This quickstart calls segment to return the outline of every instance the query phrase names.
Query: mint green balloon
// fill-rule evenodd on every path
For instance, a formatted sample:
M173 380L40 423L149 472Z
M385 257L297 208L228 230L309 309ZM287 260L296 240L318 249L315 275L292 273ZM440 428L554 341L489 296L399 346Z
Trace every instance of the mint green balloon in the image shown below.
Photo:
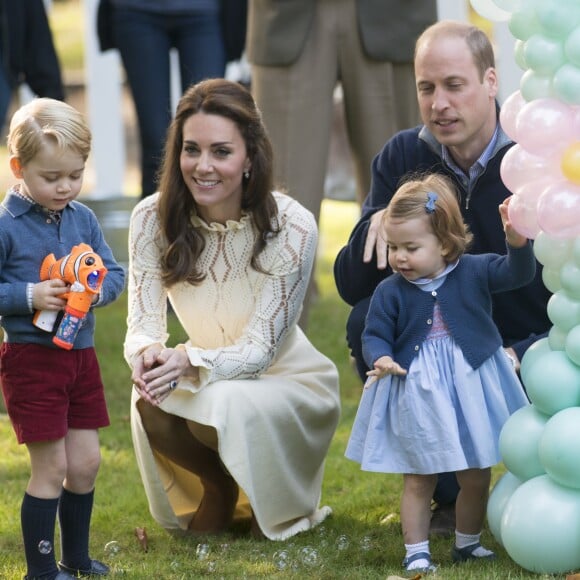
M552 351L550 346L548 337L543 337L532 344L525 352L520 362L520 375L523 383L526 384L528 372L536 361L541 359L544 355Z
M565 62L564 48L561 41L539 34L534 34L524 42L524 58L529 68L533 69L537 74L545 76L552 76Z
M523 6L519 9L514 11L511 15L508 21L508 27L513 36L517 39L526 40L534 34L541 32L541 28L534 9L530 6Z
M576 105L580 104L580 68L567 62L554 73L552 81L552 89L555 96L564 102L571 105Z
M567 332L580 323L580 302L567 294L565 290L562 289L552 295L548 301L547 308L547 312L548 316L554 325L558 326L562 331Z
M552 326L548 334L548 339L551 350L557 350L564 351L568 332L563 330L557 326Z
M551 416L566 408L580 405L580 367L574 364L568 357L564 351L552 351L545 354L535 362L526 375L525 387L529 398L538 410L546 415Z
M536 573L552 574L563 573L580 568L580 492L560 485L547 475L542 475L521 484L513 493L506 504L501 521L501 536L504 547L511 558L523 568Z
M520 80L520 92L524 99L528 102L538 99L545 98L553 98L552 77L541 75L529 68L522 76Z
M560 280L562 287L571 298L580 299L580 266L574 261L570 260L563 265L560 271Z
M524 481L545 473L545 469L540 461L538 453L538 445L548 418L531 404L521 408L508 418L501 431L499 439L499 448L503 462L508 470L517 477Z
M542 0L536 4L535 13L542 30L545 34L558 39L565 39L570 32L577 26L580 21L580 5L577 0L557 0L559 1Z
M555 293L562 289L560 278L560 269L553 269L545 266L542 270L542 280L545 286L550 292Z
M567 355L575 364L580 366L580 324L569 331L566 337L565 346L565 351Z
M492 534L497 541L502 545L501 534L501 519L506 505L508 501L517 488L524 482L509 471L502 475L495 484L490 494L487 506L487 519L489 528Z
M568 260L572 253L573 249L573 243L568 239L561 239L555 238L544 232L540 232L534 241L533 247L535 256L540 263L551 268L558 269Z
M572 255L571 253L572 258L576 264L580 267L580 238L578 237L576 238L575 238L572 244Z
M571 64L580 67L580 26L570 33L565 42L564 47L565 56Z
M559 412L549 419L540 438L539 447L539 459L548 475L560 484L571 488L580 489L580 407L570 407Z
M524 49L525 47L525 41L519 40L515 40L514 47L514 58L516 63L519 68L526 71L529 67L525 59Z

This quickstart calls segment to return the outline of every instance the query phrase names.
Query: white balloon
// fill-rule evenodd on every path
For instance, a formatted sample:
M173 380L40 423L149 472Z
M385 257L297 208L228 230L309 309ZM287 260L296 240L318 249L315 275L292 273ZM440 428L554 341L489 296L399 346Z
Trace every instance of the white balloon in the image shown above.
M511 13L498 7L496 3L491 0L471 0L471 4L474 10L483 17L492 21L506 21L511 17Z

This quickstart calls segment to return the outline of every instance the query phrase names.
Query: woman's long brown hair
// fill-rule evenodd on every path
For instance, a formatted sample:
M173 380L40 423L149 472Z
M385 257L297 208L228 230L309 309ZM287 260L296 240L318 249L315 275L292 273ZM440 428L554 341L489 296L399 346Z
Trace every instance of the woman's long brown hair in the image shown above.
M187 90L180 99L175 116L168 130L163 162L160 171L158 208L162 232L169 244L161 261L163 281L167 287L184 280L192 284L199 284L206 276L198 267L198 259L205 246L205 239L191 223L191 216L197 212L193 197L183 179L180 167L180 157L183 145L183 126L187 119L197 113L218 115L232 120L242 135L251 164L250 177L243 179L242 211L250 213L258 234L252 255L251 266L262 272L258 262L258 256L264 248L269 235L278 234L277 206L273 196L273 156L271 143L262 122L261 115L249 91L239 83L221 79L209 79L194 85Z

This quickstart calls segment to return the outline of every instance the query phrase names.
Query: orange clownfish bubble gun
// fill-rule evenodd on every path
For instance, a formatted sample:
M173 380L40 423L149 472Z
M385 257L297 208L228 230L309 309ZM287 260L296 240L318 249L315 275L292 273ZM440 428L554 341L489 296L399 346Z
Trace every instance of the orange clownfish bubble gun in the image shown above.
M42 262L40 270L40 280L61 279L70 286L69 291L62 295L67 301L62 319L53 340L56 345L64 349L69 350L73 348L74 341L91 306L94 296L99 293L107 271L99 255L95 253L89 245L83 243L73 247L70 253L56 261L54 254L49 254ZM52 332L58 313L57 311L36 311L33 320L34 325L48 332Z

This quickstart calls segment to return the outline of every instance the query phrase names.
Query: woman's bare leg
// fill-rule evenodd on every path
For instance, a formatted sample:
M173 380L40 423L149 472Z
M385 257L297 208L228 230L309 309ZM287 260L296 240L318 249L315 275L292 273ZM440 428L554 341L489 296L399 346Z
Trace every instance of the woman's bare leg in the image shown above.
M204 490L204 495L197 511L189 525L190 530L197 533L218 533L225 530L231 524L239 491L237 483L225 469L217 452L202 444L192 433L185 419L167 413L141 400L136 403L151 447L181 467L199 476Z

